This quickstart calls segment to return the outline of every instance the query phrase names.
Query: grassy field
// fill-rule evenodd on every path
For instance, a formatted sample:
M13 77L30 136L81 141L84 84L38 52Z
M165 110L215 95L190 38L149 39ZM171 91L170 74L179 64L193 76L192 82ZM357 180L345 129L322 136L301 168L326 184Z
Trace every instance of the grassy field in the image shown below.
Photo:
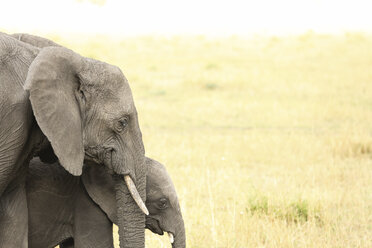
M86 56L93 57L119 66L130 81L139 115L147 155L165 164L175 183L181 203L187 231L187 245L192 248L229 247L372 247L372 36L361 34L348 34L337 36L319 35L309 33L294 37L208 38L203 36L187 37L146 37L115 39L102 36L82 37L68 37L48 36ZM146 247L170 247L167 236L159 236L146 231Z

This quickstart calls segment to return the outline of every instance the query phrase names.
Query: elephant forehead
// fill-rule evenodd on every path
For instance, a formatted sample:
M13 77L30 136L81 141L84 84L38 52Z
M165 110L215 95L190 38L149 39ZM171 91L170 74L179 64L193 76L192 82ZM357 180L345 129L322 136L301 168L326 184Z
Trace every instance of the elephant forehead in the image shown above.
M172 184L171 178L170 177L164 165L154 160L151 160L147 158L146 162L148 166L148 172L147 177L148 175L148 180L160 186L163 185Z
M110 94L114 96L122 97L123 93L126 96L131 96L131 90L128 81L120 69L116 66L92 59L87 59L85 66L84 65L79 73L82 80L83 86L90 88L96 91L97 95L102 95L106 96Z
M130 96L125 96L123 93L122 95L104 98L103 109L105 113L109 115L109 117L115 118L119 118L128 115L130 115L135 112L135 108L133 100Z
M172 204L172 205L176 205L176 202L178 202L176 191L172 181L170 177L165 169L161 169L163 166L160 167L152 168L152 170L149 170L147 176L147 186L146 184L147 192L147 197L154 199L162 197L167 197Z
M127 111L132 110L130 109L134 108L134 102L132 94L130 89L129 84L124 84L120 86L117 92L118 99L118 103L120 107Z
M98 106L98 111L102 110L110 115L117 117L121 115L127 115L132 113L135 109L134 104L132 93L130 88L124 76L116 78L109 76L109 78L105 78L106 83L98 83L102 80L96 79L95 83L93 82L89 85L85 85L85 87L92 96L91 98L94 105ZM108 79L111 78L111 80Z

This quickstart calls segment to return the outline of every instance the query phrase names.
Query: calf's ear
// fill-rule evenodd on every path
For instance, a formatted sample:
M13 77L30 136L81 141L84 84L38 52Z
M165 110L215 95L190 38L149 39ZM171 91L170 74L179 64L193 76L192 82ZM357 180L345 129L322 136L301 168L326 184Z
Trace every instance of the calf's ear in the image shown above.
M113 178L105 169L103 166L97 165L90 165L85 167L82 176L82 181L85 188L88 194L93 201L105 212L108 217L113 223L117 223L116 211L117 209L115 190L115 186Z

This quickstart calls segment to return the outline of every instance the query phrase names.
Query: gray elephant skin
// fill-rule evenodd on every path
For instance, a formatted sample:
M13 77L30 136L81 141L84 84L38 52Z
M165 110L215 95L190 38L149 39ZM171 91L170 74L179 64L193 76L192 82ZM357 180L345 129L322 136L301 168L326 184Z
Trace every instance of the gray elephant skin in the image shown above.
M84 57L51 41L40 37L24 34L9 35L0 32L0 247L14 248L27 247L27 205L25 191L25 177L28 163L32 157L38 156L45 162L52 163L58 160L65 169L74 176L81 175L84 159L88 165L90 161L103 165L110 173L117 175L115 182L116 199L118 208L117 213L121 247L144 247L145 207L144 203L146 195L146 172L144 148L136 110L128 81L118 67L96 60Z
M69 174L57 163L50 165L46 165L36 158L31 161L26 183L27 200L29 209L29 248L49 248L60 244L61 248L71 247L80 248L90 247L101 248L113 248L112 222L117 224L116 210L115 187L114 181L111 175L107 173L103 167L95 165L86 166L81 177L75 177ZM180 248L185 248L185 229L176 191L171 179L163 165L152 159L146 158L147 174L146 178L147 184L146 191L147 197L146 204L150 213L146 218L146 227L155 233L162 235L164 231L171 233L174 238L173 247Z

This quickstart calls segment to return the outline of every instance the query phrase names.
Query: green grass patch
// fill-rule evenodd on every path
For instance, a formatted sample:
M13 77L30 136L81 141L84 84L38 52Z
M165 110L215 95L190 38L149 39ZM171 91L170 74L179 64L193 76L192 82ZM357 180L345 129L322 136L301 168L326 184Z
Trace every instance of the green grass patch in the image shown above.
M250 198L248 202L248 206L246 209L247 213L251 215L267 216L267 217L283 219L288 223L304 223L310 220L310 219L315 220L318 224L322 223L320 207L318 206L312 206L307 200L299 199L294 201L281 203L275 202L269 202L269 197L265 196L255 196L257 197Z

